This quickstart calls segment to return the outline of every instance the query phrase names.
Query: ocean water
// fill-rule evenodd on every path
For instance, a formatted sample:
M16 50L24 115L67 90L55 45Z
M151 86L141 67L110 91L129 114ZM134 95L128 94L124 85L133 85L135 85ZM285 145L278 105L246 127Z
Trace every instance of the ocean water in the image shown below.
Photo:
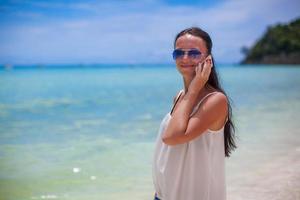
M140 66L132 67L123 65L118 67L84 68L21 68L8 70L0 69L0 199L11 200L48 199L93 200L142 200L153 199L153 191L151 168L155 140L159 125L163 117L172 107L173 96L182 88L182 78L173 66ZM295 199L299 197L300 191L295 187L299 182L299 168L300 144L300 125L299 121L300 105L300 68L288 66L223 66L217 68L223 87L231 99L236 130L238 148L226 162L228 199Z

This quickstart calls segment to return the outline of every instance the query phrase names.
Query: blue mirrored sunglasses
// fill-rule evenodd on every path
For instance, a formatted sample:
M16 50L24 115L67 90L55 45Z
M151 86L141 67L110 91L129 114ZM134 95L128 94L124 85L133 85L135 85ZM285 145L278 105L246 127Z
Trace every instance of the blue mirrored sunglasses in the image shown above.
M173 59L175 60L180 58L184 58L182 57L186 54L184 53L187 53L187 56L192 59L195 59L200 58L202 53L197 49L185 50L179 49L175 49L173 52Z

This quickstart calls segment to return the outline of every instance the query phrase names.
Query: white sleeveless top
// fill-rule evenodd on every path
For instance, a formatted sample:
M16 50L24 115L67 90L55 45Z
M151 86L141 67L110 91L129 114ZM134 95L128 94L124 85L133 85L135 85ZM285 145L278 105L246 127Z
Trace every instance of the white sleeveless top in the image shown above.
M225 162L224 139L224 126L219 130L215 131L209 130L209 129L199 136L191 141L186 143L173 146L167 145L163 143L161 137L171 117L170 113L167 113L160 124L154 155L153 168L153 181L157 197L162 200L226 200L225 171ZM205 96L195 107L191 115L197 110L202 101L210 95L218 92L212 92ZM182 90L177 97L178 98L183 90Z

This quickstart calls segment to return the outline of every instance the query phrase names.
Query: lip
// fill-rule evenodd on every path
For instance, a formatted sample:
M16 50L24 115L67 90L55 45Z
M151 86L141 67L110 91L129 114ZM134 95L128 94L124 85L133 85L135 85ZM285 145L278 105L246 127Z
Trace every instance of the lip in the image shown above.
M196 66L194 65L181 65L181 67L186 68L191 68Z

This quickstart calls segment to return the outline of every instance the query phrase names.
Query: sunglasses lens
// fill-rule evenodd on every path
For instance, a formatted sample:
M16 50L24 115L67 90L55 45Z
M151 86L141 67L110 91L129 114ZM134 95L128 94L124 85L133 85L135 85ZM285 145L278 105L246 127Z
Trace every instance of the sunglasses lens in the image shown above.
M186 51L189 58L194 59L200 58L201 54L201 52L200 51L196 49L191 49L193 50ZM175 60L179 58L182 58L184 55L185 53L186 52L180 49L175 49L173 52L173 59Z
M179 49L175 49L173 52L173 59L175 59L175 60L183 56L184 56L184 51L183 51Z
M199 58L201 56L201 52L195 49L196 50L192 50L188 51L188 56L191 58Z

